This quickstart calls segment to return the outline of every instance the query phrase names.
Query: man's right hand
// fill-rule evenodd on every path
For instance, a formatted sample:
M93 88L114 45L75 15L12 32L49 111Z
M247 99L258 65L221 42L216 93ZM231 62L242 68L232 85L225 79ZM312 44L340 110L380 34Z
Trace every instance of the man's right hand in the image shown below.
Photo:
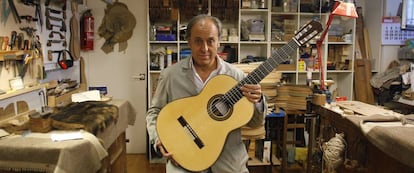
M156 144L156 145L158 149L162 155L164 157L165 157L173 163L174 165L179 166L179 164L173 159L172 154L173 153L168 153L162 144L160 140L158 140Z

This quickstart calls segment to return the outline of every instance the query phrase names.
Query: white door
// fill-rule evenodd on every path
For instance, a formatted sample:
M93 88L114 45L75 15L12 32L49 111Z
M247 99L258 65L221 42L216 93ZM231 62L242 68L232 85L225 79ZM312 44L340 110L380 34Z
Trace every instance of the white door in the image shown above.
M102 22L106 5L102 0L95 3L89 3L87 8L91 8L95 19L95 41L94 50L90 52L82 52L86 62L86 70L88 85L106 85L108 88L108 93L114 98L127 99L136 110L136 120L134 125L127 128L126 136L129 141L127 144L127 153L146 153L146 136L145 115L147 107L146 105L147 79L147 29L146 24L147 8L146 1L126 0L120 2L127 4L129 10L133 13L136 20L136 25L134 29L133 34L128 41L128 46L125 52L118 52L118 44L116 44L113 52L106 54L100 49L105 40L99 37L97 31Z
M130 49L137 49L133 51L137 53L132 62L135 68L132 69L133 78L132 85L132 91L133 97L131 101L137 112L136 122L134 126L129 126L126 133L130 143L127 143L127 153L146 153L146 124L145 118L147 107L147 67L147 25L146 27L147 19L147 6L146 1L127 0L128 6L132 12L135 16L137 21L136 29L134 31L134 38L131 40Z

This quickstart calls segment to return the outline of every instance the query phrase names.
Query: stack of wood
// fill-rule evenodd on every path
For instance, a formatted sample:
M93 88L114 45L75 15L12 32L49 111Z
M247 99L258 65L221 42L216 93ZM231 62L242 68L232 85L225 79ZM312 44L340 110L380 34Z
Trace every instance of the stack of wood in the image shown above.
M280 83L281 73L278 71L274 70L263 79L260 83L262 90L263 94L266 96L266 100L268 104L268 110L272 110L276 100L275 99L277 95L277 91L276 88L279 83ZM256 128L244 127L242 127L242 135L243 139L264 139L265 135L265 130L264 125ZM258 67L261 64L252 63L250 64L233 64L237 67L247 74L248 74Z
M281 77L281 72L276 70L274 70L266 76L260 83L260 86L261 84L263 94L265 95L268 103L270 104L274 104L275 102L275 97L277 96L277 92L276 88L278 84L279 85ZM234 64L235 66L239 68L247 74L248 74L258 67L261 64L257 64L253 63L254 64Z
M275 102L277 106L288 110L306 110L306 97L312 94L312 90L309 86L305 85L285 85L277 87L277 92L278 94L275 99L276 100Z

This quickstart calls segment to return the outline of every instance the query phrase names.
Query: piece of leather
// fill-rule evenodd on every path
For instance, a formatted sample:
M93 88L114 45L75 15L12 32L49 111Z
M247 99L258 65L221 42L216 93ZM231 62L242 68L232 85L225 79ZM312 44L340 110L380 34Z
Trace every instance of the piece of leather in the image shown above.
M79 27L79 23L76 15L73 15L70 20L70 32L71 30L70 42L69 51L70 51L72 55L74 60L79 60L80 56L80 38ZM76 6L77 6L76 2L72 2L71 4L72 14L77 14L77 10Z

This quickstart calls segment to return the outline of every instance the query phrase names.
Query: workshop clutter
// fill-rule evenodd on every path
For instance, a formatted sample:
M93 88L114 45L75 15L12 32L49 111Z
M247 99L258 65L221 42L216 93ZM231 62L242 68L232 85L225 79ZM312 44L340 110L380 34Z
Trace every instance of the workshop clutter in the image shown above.
M23 131L27 130L44 133L48 132L54 129L63 130L77 130L82 129L91 133L96 134L102 130L111 123L118 119L118 107L105 102L95 101L86 101L88 102L72 103L68 104L68 105L45 112L28 111L26 114L22 114L7 121L0 121L0 127L7 131L9 133L23 133Z
M94 18L90 9L88 9L83 13L80 24L80 28L81 44L81 49L86 51L91 50L93 50L94 46Z
M150 69L153 70L162 70L176 63L178 59L177 51L175 47L158 47L151 50L151 56ZM190 53L188 53L188 56L190 56ZM180 55L183 56L183 54Z
M104 44L103 44L101 48L105 53L109 53L113 51L115 44L118 44L119 48L119 52L125 51L127 47L127 42L132 35L133 35L133 31L136 25L136 21L135 17L129 10L126 4L117 1L111 4L109 2L105 10L105 15L99 28L98 29L98 34L106 40ZM84 20L84 24L86 21L85 27L91 24L90 20ZM91 34L88 29L83 31L88 33L85 34ZM84 18L92 19L89 17L84 15ZM91 39L90 37L86 39Z
M285 109L290 110L306 110L306 97L312 94L313 94L312 88L306 85L283 85L277 87L277 91L278 95L276 96L275 101L276 105Z

